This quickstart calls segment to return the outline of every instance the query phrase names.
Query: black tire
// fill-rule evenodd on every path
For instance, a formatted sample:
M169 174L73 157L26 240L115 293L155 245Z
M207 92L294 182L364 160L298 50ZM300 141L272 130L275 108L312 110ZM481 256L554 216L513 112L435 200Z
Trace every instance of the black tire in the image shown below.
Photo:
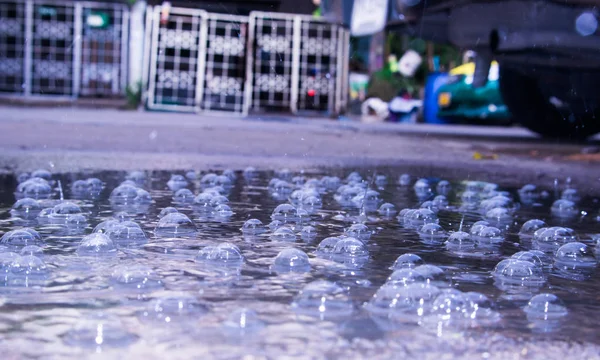
M563 95L564 91L572 88L569 77L561 73L562 77L557 77L560 83L541 84L539 79L543 79L543 73L538 73L514 66L500 64L500 90L504 101L511 113L514 120L532 131L549 138L575 140L579 141L600 132L600 112L595 109L590 111L585 105L585 101L581 101L583 106L576 105L567 109L560 109L550 103L550 96L548 92L554 89ZM557 98L564 98L562 95Z

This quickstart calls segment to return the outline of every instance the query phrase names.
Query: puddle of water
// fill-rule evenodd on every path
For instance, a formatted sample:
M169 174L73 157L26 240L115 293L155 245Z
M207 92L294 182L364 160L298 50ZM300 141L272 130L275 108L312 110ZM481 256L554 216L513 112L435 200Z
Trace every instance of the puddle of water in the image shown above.
M234 358L243 356L339 357L349 349L358 357L385 341L392 357L402 353L459 351L460 346L476 348L486 341L557 340L598 343L595 328L600 309L597 299L600 288L595 259L598 200L572 190L562 192L551 189L508 189L485 183L408 178L395 168L383 174L349 174L338 169L319 174L294 174L288 171L211 174L151 172L53 175L36 173L49 181L4 177L0 195L0 275L0 346L10 343L9 354L37 358L51 356L74 358L94 352L150 356ZM456 341L458 333L465 344L448 349L448 342ZM20 199L25 195L35 197L37 201Z

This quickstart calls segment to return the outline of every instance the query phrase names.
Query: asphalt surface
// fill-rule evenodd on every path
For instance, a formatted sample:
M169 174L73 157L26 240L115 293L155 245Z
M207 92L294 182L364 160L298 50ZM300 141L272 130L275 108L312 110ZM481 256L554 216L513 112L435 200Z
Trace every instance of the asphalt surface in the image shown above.
M0 169L5 172L31 171L42 167L58 172L93 170L177 170L194 169L198 170L241 169L251 165L259 169L285 168L310 170L325 167L367 168L374 169L393 166L402 167L415 175L428 175L496 181L512 186L529 182L550 185L556 180L564 181L569 177L585 191L600 192L600 172L594 170L600 162L600 155L589 154L581 156L582 151L595 153L598 139L586 144L560 143L542 140L527 130L519 127L487 127L483 126L369 123L306 117L255 115L244 119L230 115L207 115L72 108L42 108L0 107Z

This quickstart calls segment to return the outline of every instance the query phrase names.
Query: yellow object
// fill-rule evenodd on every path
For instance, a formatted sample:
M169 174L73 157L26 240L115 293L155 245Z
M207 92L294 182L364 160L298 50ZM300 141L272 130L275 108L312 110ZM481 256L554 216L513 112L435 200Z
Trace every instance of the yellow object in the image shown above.
M479 152L474 152L473 157L474 160L494 160L498 159L498 155L496 154L483 154Z
M452 75L473 75L475 70L475 63L473 62L469 62L454 68L450 70L449 74ZM498 66L498 64L496 61L492 61L491 66Z
M438 95L438 105L441 107L446 107L450 105L451 101L451 93L447 92L443 92Z

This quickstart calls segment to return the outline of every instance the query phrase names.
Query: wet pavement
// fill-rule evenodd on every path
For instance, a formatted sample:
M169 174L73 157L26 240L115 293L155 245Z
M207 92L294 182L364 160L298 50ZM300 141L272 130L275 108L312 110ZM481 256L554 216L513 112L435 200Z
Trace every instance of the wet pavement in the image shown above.
M597 153L598 137L586 144L562 143L540 139L527 130L518 127L450 126L395 124L384 123L370 124L321 118L257 115L244 119L230 115L206 115L70 108L38 108L2 107L0 123L0 168L7 172L48 168L58 172L91 170L178 169L216 170L227 168L241 169L251 164L260 169L276 169L284 166L293 169L312 169L326 167L376 168L390 166L399 166L424 172L442 171L450 176L465 178L472 177L514 185L530 182L549 186L557 178L562 180L569 177L586 186L586 191L597 192L598 174L590 170L600 159Z

